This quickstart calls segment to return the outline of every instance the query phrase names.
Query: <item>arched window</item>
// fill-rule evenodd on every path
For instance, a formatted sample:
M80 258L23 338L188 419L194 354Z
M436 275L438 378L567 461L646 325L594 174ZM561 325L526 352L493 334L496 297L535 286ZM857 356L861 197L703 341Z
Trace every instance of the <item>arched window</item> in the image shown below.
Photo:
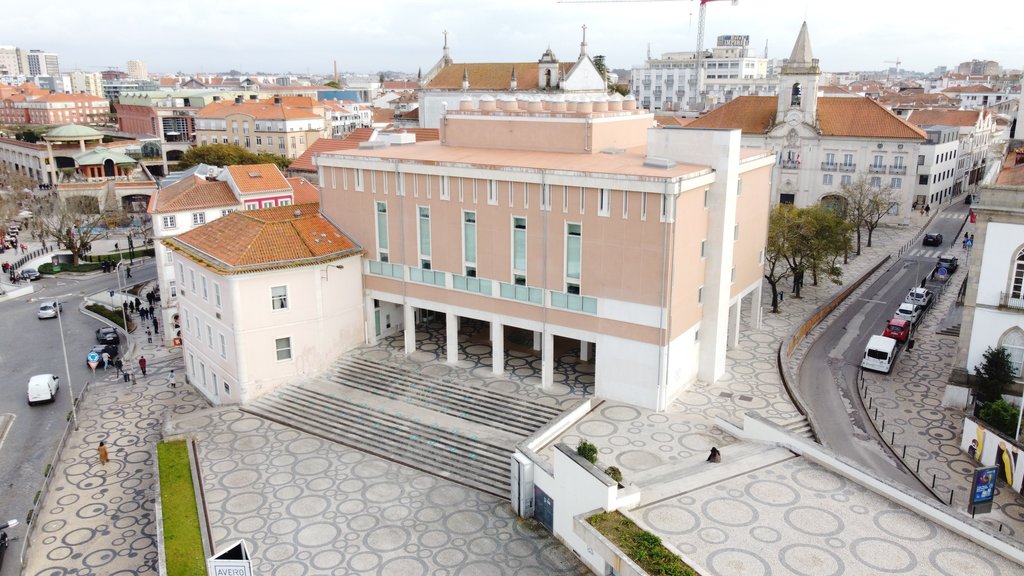
M794 83L792 87L791 96L791 106L801 106L801 99L802 91L800 83Z
M1013 268L1011 284L1011 298L1018 299L1024 297L1024 249L1021 249L1018 253L1015 259Z
M1003 336L1000 344L1008 353L1013 372L1016 377L1022 376L1022 367L1024 367L1024 333L1019 328L1015 328Z

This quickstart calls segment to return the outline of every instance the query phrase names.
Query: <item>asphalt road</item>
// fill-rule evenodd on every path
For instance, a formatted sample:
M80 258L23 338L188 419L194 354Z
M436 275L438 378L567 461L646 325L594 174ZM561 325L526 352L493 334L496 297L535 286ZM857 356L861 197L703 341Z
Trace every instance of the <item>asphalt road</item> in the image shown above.
M880 333L910 289L918 285L932 271L936 258L932 255L913 255L914 251L940 253L960 247L957 235L967 211L967 206L954 204L946 213L959 214L958 218L936 218L926 232L940 232L946 239L941 247L922 247L919 243L863 292L859 301L848 307L811 346L801 366L798 387L818 425L816 431L823 443L838 454L863 466L879 477L919 491L925 490L918 481L882 443L857 397L858 370L865 346L871 335ZM958 288L966 272L965 263L961 257L961 268L949 278L950 289Z
M100 274L85 278L44 278L34 283L36 292L29 296L0 303L0 365L5 372L0 380L0 416L11 414L14 418L5 436L0 435L0 522L15 518L22 524L8 531L8 536L20 538L9 546L0 576L15 576L21 571L17 563L27 514L32 508L35 494L42 486L44 469L53 457L71 407L71 401L61 345L60 327L57 319L39 320L36 315L40 301L57 297L64 303L61 319L63 326L72 386L77 394L93 376L84 358L95 341L95 330L104 324L78 311L84 296L100 290L116 288L117 280L113 274ZM28 406L26 398L27 382L33 374L53 373L60 377L60 388L54 403ZM133 268L132 281L145 281L156 277L156 269L152 262Z

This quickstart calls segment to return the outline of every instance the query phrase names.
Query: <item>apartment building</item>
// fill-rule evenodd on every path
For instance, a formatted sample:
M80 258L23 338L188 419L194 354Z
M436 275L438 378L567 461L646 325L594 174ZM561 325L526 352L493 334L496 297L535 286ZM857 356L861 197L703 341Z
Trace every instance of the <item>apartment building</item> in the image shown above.
M328 119L331 138L341 138L358 128L368 128L372 126L373 115L371 107L365 104L349 101L327 100L321 102Z
M506 341L530 341L540 357L543 389L560 385L554 375L555 351L573 348L580 361L593 363L595 394L661 411L694 380L714 381L724 374L726 348L739 334L741 301L749 300L754 323L759 320L763 251L767 225L772 154L740 148L740 131L653 129L653 115L637 108L633 98L576 102L523 95L467 98L443 115L439 142L417 142L413 134L381 135L373 144L317 155L323 212L367 250L363 274L365 318L370 341L402 333L406 354L417 351L417 325L444 317L447 362L459 361L459 334L471 329L489 340L492 370L499 375L506 370Z
M921 145L927 138L926 134L867 97L823 96L819 94L820 65L812 50L806 21L802 26L790 57L784 65L778 79L778 97L754 96L738 97L688 124L686 128L742 130L744 147L774 151L778 159L772 178L773 202L796 204L801 207L812 205L827 197L839 195L843 186L865 177L873 187L890 186L898 198L892 214L906 213L914 204L917 161Z
M295 158L302 154L316 139L328 135L328 124L325 118L323 106L314 100L304 97L285 97L277 96L267 100L253 100L238 96L232 101L215 102L203 108L196 117L196 143L200 145L220 143L238 145L254 152L265 152Z
M749 52L749 36L727 35L718 37L717 44L702 62L704 82L704 105L706 109L711 109L740 96L775 96L778 92L778 81L769 76L770 68L768 58L752 56ZM639 105L643 108L655 111L679 111L696 109L698 101L696 94L696 51L664 53L660 58L648 57L644 65L632 68L632 93L636 95Z
M25 57L28 66L26 75L31 76L43 76L60 77L60 72L59 59L58 54L34 49L28 52Z
M927 135L927 140L921 146L917 164L917 183L912 208L922 208L931 204L936 204L959 193L961 186L961 172L958 168L960 143L957 128L944 126L921 125L920 127Z
M79 94L87 94L98 97L104 97L103 81L102 76L99 72L85 72L77 70L63 75L63 83L66 90L72 93Z
M140 60L127 60L127 74L130 79L147 80L148 78L148 73L147 68L144 62Z
M908 117L908 121L928 131L926 127L939 127L953 131L957 144L957 150L954 155L956 162L952 176L953 183L948 182L933 191L944 191L951 195L956 195L981 182L984 176L988 160L988 154L992 144L996 141L999 128L995 121L994 114L987 110L924 109L912 111ZM925 175L930 175L934 181L936 175L949 173L948 166L941 169L919 169L919 181L923 183ZM935 150L927 151L924 146L921 153L927 165ZM929 144L933 135L929 133ZM947 151L940 154L948 156Z
M36 88L34 85L28 84L8 94L0 101L0 122L10 124L32 124L36 125L75 124L88 125L105 124L110 118L109 102L104 98L86 94L72 94L54 93Z

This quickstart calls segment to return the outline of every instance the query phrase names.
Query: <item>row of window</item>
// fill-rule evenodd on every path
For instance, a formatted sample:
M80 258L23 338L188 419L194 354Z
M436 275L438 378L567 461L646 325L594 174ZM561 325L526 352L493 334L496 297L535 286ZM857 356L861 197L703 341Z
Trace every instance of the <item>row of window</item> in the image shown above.
M902 189L902 178L898 177L894 177L890 179L889 187L894 190L898 190ZM869 187L876 189L881 188L882 184L881 177L876 176L869 179ZM834 184L834 175L830 173L823 174L822 184L826 186L830 186ZM848 186L852 185L852 175L841 175L840 186Z
M905 155L896 155L892 157L892 168L901 168L905 166ZM844 153L843 156L842 166L855 166L854 153ZM877 168L885 166L885 156L877 153L873 158L872 166ZM832 165L837 165L837 154L832 152L826 152L825 157L825 164Z
M253 210L263 208L270 208L278 206L287 206L292 204L292 200L288 198L280 198L260 201L251 201L245 202L244 206L245 210ZM161 217L161 224L163 229L173 229L177 227L177 215L165 215ZM191 216L193 226L198 226L207 223L207 217L205 212L193 212ZM220 217L226 216L235 210L234 208L220 209Z
M945 180L954 176L956 172L956 168L952 168L932 175L926 174L919 174L919 185L929 185L929 178L932 185L933 184L943 180Z

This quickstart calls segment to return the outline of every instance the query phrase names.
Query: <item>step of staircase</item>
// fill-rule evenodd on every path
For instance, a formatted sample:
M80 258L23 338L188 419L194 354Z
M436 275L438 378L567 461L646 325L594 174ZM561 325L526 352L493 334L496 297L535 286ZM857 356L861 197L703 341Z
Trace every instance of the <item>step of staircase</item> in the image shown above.
M936 333L949 336L959 337L961 330L962 324L956 324L956 325L945 328Z
M560 409L537 404L514 396L477 387L472 387L432 376L425 376L406 367L394 364L376 362L354 357L345 357L336 362L327 378L333 383L454 416L467 421L487 426L519 436L528 436L560 414Z
M280 389L261 398L243 409L247 412L410 467L437 476L447 479L507 500L510 493L509 477L510 457L514 445L500 445L472 433L443 427L437 423L419 422L399 416L364 402L357 404L340 397L300 385Z
M814 434L809 422L805 416L801 415L782 424L782 427L790 432L794 435L814 440Z

